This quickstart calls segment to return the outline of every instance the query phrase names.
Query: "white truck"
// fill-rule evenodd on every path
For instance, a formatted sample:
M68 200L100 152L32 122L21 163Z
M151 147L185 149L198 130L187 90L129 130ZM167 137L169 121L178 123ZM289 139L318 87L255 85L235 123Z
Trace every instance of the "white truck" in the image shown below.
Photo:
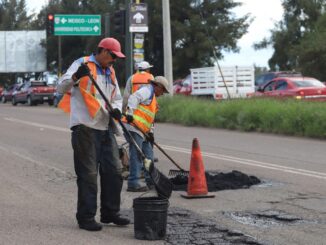
M198 96L202 96L211 97L215 99L238 98L244 98L255 92L254 77L254 66L239 66L221 67L222 75L217 65L213 67L198 68L190 69L191 73L191 80L192 90L191 95ZM225 82L223 82L223 76Z

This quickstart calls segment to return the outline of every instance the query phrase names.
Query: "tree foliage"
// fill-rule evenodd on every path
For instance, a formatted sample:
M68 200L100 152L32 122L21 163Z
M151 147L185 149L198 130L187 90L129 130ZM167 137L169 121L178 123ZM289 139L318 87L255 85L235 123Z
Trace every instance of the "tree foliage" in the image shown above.
M313 30L308 33L304 35L299 45L294 47L294 51L298 57L298 65L303 73L317 78L323 81L326 81L326 47L325 43L326 37L326 14L323 14L318 20L314 26Z
M218 59L223 58L222 51L238 51L237 41L245 34L250 23L249 15L237 18L232 11L241 4L232 0L179 0L170 2L171 28L174 77L182 77L189 73L190 68L212 65L214 61L214 56ZM125 0L52 0L35 16L26 14L26 7L25 0L1 0L0 5L0 30L32 29L37 30L45 29L47 13L60 14L99 14L103 16L107 13L113 14L115 10L126 9ZM154 64L153 73L159 75L164 74L162 12L162 1L152 0L145 0L148 5L149 25L149 32L145 34L145 59ZM61 36L63 69L67 68L77 58L95 51L96 46L100 39L104 37L104 16L102 22L102 36L94 37L68 36ZM58 60L58 36L49 36L45 44L47 51L47 60L48 64ZM117 75L120 81L125 81L124 72L124 62L120 60L117 64ZM111 31L111 35L119 40L124 50L125 38L122 34L117 35Z
M322 53L325 49L321 39L324 35L325 29L322 24L324 23L322 19L325 14L326 0L283 0L282 4L284 9L283 19L279 22L271 32L271 38L263 40L254 46L258 49L273 46L274 52L269 61L269 65L272 70L278 69L285 70L291 70L295 69L303 72L307 75L312 75L321 78L322 73L320 61L322 61L324 55Z
M206 0L202 1L194 0L179 0L177 1L170 1L171 30L172 42L173 64L173 72L176 77L182 77L189 73L189 69L192 68L213 65L215 55L217 59L223 58L222 51L238 51L237 42L247 31L249 24L249 14L237 19L231 11L236 7L242 4L227 0ZM148 1L150 10L149 14L150 26L149 24L150 31L146 45L149 49L148 58L161 68L158 72L163 73L163 39L161 1L152 0Z
M31 25L30 24L31 20L33 17L33 15L27 15L26 6L25 0L3 0L1 1L0 2L0 30L22 30L31 29Z

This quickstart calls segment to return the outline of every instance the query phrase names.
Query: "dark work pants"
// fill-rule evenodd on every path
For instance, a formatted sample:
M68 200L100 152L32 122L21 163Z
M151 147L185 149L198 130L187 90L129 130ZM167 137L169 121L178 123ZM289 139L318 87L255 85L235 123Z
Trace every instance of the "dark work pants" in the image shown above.
M101 203L101 216L104 217L115 215L120 211L120 197L123 181L121 174L122 166L120 162L117 142L111 130L96 130L83 125L79 125L72 128L72 145L74 153L74 164L77 177L78 197L76 218L79 223L86 221L94 220L97 208L97 176L99 171L100 177L101 193L100 197Z

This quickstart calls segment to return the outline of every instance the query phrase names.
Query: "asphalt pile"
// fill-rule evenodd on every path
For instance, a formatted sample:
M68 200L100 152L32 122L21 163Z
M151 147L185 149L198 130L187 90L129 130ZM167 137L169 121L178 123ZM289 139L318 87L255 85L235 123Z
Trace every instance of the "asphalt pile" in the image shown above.
M227 173L208 171L205 172L208 190L209 192L213 192L230 189L243 189L248 188L253 185L260 184L261 180L255 176L250 176L243 173L239 171L234 170L231 172ZM173 191L187 191L188 177L182 175L178 175L175 177L170 179L173 184Z

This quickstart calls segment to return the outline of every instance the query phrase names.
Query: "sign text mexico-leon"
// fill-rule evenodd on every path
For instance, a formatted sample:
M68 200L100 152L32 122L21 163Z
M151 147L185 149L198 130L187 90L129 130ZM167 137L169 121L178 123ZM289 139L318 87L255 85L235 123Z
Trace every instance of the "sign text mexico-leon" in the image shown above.
M56 14L54 20L54 35L60 36L67 35L73 36L73 35L77 36L82 35L82 36L91 35L95 36L96 35L101 35L101 15L66 15Z

